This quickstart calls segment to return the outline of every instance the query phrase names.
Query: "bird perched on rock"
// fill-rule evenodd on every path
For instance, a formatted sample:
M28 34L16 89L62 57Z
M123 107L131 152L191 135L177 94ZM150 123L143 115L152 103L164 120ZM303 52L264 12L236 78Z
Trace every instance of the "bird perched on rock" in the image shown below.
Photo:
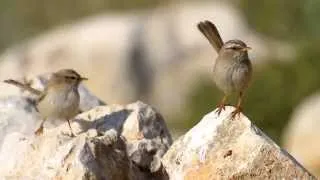
M35 132L36 135L39 135L43 133L43 125L46 119L60 119L67 120L71 132L71 136L74 136L70 123L70 119L74 117L79 111L80 95L79 97L78 87L81 81L88 79L83 77L82 77L75 71L71 69L64 69L53 73L46 86L44 91L40 91L29 86L29 85L11 79L3 81L9 84L11 84L28 91L40 97L36 101L36 105L37 109L43 118L44 120L42 121L40 126Z
M230 40L224 43L215 25L209 21L205 21L199 23L197 27L200 31L208 40L218 54L218 56L213 67L213 78L215 83L218 88L224 92L224 96L218 106L218 115L225 109L225 105L228 95L234 93L238 93L239 96L238 101L236 108L232 113L232 120L238 114L242 111L241 105L244 91L246 90L249 84L252 74L252 66L247 51L251 49L243 41L239 40Z

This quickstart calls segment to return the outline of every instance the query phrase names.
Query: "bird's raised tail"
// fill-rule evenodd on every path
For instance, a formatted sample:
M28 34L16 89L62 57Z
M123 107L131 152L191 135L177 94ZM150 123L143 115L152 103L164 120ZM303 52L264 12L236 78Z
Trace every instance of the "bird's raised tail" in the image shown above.
M4 80L5 83L11 84L20 88L24 90L26 90L33 94L38 95L40 96L42 93L42 92L29 86L29 85L24 84L15 80L9 79L8 80Z
M215 25L211 22L206 20L206 21L198 23L197 28L198 26L199 31L207 38L210 43L214 48L218 53L223 45L223 41L220 35L218 30Z

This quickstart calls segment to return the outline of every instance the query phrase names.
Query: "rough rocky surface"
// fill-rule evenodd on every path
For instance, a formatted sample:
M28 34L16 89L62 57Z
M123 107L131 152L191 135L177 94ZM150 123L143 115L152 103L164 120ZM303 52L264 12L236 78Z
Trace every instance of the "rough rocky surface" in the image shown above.
M75 180L79 179L132 180L146 180L153 179L157 180L208 179L316 179L289 154L278 146L244 116L240 115L239 119L230 120L230 115L234 108L228 107L219 116L214 112L207 114L200 122L184 135L176 140L172 146L172 138L161 115L151 107L139 101L128 105L110 105L98 106L100 101L82 86L82 98L87 109L83 108L83 112L73 119L71 125L76 137L69 137L69 128L66 121L58 121L58 123L46 122L43 136L36 136L32 133L39 125L41 118L36 110L30 94L20 91L13 91L11 96L0 98L0 179L67 179ZM31 86L41 90L48 76L40 76L30 81Z
M10 132L5 135L0 151L0 175L6 179L111 179L127 179L131 180L140 179L167 179L166 175L160 160L163 155L168 149L172 142L171 136L161 115L149 106L141 102L137 102L126 106L115 105L109 106L99 106L76 116L72 122L72 128L77 135L74 139L66 135L69 129L66 122L58 126L50 128L46 128L43 135L37 137L31 134L20 132ZM17 107L17 112L24 111L23 113L27 114L31 112L25 108L24 101L20 99L23 102L21 106ZM15 115L5 112L9 116ZM37 114L32 111L31 114Z
M175 180L186 179L195 179L199 180L218 179L316 179L305 169L289 154L278 146L253 124L242 114L239 119L230 120L230 115L234 108L228 107L218 116L214 111L208 114L195 126L183 136L177 139L163 158L164 165L170 178Z
M4 97L0 98L0 148L1 148L3 141L4 137L8 134L14 132L19 132L23 134L29 135L33 135L34 130L40 121L40 117L32 103L29 99L23 97L15 96L7 96L9 97Z
M293 113L291 118L284 132L283 138L282 140L285 147L291 154L309 170L318 177L320 177L320 146L319 142L320 136L320 118L319 114L320 104L320 94L317 93L307 98L297 107Z

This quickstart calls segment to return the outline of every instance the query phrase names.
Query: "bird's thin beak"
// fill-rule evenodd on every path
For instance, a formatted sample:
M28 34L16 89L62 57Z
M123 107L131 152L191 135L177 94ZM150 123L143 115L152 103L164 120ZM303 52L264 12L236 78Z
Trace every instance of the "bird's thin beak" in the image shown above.
M86 80L87 80L89 79L85 77L81 77L80 79L81 81Z
M246 47L241 50L243 51L247 51L253 49L250 47Z

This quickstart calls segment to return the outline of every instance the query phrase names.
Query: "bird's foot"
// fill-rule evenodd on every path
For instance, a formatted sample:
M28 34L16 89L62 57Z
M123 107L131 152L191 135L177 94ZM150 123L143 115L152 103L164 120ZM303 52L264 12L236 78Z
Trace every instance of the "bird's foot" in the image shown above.
M137 136L137 140L141 140L145 138L143 132L141 131L139 132L138 132Z
M41 126L33 133L37 136L39 136L43 134L43 126Z
M235 107L237 108L231 113L231 119L233 120L236 118L237 114L239 118L242 111L242 109L239 105L239 107Z
M76 135L72 132L68 135L71 137L76 137Z
M220 114L222 111L223 110L225 110L225 104L220 104L216 107L218 108L217 113L219 116Z
M69 136L72 137L76 137L76 136L73 132L70 121L69 119L67 120L70 132Z

